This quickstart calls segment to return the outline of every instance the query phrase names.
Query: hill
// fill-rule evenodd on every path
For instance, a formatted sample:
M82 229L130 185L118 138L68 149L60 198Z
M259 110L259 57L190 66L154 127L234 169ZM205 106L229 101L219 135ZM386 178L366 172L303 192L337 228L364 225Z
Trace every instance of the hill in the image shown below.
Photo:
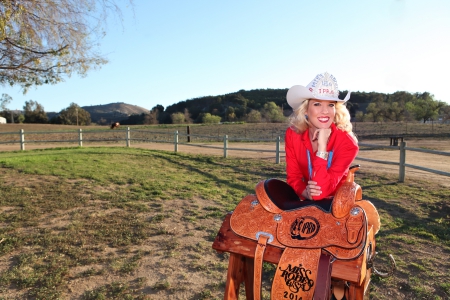
M221 116L225 122L227 119L227 115L232 111L235 115L237 119L243 118L248 113L252 110L259 110L268 102L275 102L277 106L282 107L286 110L290 110L286 102L286 94L288 89L257 89L249 91L243 90L232 93L221 95L200 97L179 102L169 106L165 109L164 113L159 116L160 123L171 123L170 115L177 112L182 112L186 109L188 110L194 122L199 122L203 113L209 113L220 116Z
M145 108L139 106L128 104L121 102L113 103L101 105L82 106L83 109L90 113L91 117L91 121L94 123L102 123L106 124L114 122L119 122L127 119L132 115L140 115L144 113L149 113L149 110Z

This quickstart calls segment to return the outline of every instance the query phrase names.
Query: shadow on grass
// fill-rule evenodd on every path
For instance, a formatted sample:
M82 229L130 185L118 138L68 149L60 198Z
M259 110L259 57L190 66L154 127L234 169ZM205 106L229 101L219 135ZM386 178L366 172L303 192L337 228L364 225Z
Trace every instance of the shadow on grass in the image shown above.
M182 167L189 172L195 172L200 175L211 179L216 182L227 186L234 189L239 190L247 194L254 193L254 188L259 181L265 179L273 177L280 177L284 175L283 173L277 170L267 170L269 174L250 170L245 168L246 165L244 161L240 167L227 164L225 158L223 164L216 162L216 160L220 160L220 158L214 158L206 156L187 156L175 154L159 153L152 153L152 155L157 157L179 167ZM255 178L253 186L249 187L248 185L237 183L233 183L226 179L222 179L214 174L221 168L227 168L233 170L235 173L242 174L246 173L251 175ZM214 172L206 172L200 168L194 166L198 163L211 165L215 166Z

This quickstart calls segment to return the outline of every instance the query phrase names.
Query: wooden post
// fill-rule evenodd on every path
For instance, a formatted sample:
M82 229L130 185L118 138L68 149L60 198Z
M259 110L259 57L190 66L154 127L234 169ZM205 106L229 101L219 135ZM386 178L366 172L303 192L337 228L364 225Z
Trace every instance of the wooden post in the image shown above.
M276 148L276 164L280 164L280 139L281 141L280 136L277 137Z
M79 129L79 147L82 147L82 129Z
M187 126L187 142L190 143L191 141L190 130L190 126Z
M178 131L179 130L175 131L174 142L174 152L176 152L177 154L178 150Z
M245 259L244 257L238 254L230 253L228 268L226 285L224 295L224 300L234 300L239 298L239 289L241 284L244 280L244 276L245 267L244 263Z
M399 172L399 182L404 182L405 178L405 170L406 152L405 153L406 142L401 141L403 142L400 142L400 153Z
M20 131L20 138L21 150L25 150L25 142L24 131L22 128Z
M228 142L228 137L229 136L225 135L223 140L224 142L224 158L227 158L227 154Z
M130 127L127 127L126 138L126 146L129 147L130 147Z

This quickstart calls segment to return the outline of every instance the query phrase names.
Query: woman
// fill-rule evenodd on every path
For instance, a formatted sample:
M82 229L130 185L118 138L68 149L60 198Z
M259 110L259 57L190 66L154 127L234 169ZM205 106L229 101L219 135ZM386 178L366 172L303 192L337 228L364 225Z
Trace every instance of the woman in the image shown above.
M320 200L333 196L340 185L345 179L350 165L358 153L357 139L353 133L348 110L345 106L345 102L350 98L350 91L343 101L338 98L339 92L336 79L327 72L316 76L312 82L305 87L298 85L291 87L287 94L287 101L293 110L290 120L290 127L286 130L285 143L287 170L287 182L295 191L301 199Z

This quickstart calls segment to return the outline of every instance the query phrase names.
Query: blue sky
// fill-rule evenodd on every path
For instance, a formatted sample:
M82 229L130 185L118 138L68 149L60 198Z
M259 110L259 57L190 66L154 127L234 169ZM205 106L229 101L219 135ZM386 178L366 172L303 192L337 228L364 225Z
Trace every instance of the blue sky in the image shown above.
M450 68L450 1L446 0L298 0L294 1L240 0L217 1L211 0L135 0L135 11L123 6L123 25L112 20L108 23L107 32L100 49L109 60L108 64L82 78L75 75L56 85L40 86L23 95L18 87L0 87L1 91L13 97L9 109L22 109L25 101L33 100L43 105L46 112L63 110L73 102L84 106L123 102L150 109L160 103L165 107L178 102L202 96L226 94L244 89L288 88L295 84L307 85L317 74L327 71L337 78L340 90L392 93L396 91L429 92L435 95L435 99L450 103L448 76Z

